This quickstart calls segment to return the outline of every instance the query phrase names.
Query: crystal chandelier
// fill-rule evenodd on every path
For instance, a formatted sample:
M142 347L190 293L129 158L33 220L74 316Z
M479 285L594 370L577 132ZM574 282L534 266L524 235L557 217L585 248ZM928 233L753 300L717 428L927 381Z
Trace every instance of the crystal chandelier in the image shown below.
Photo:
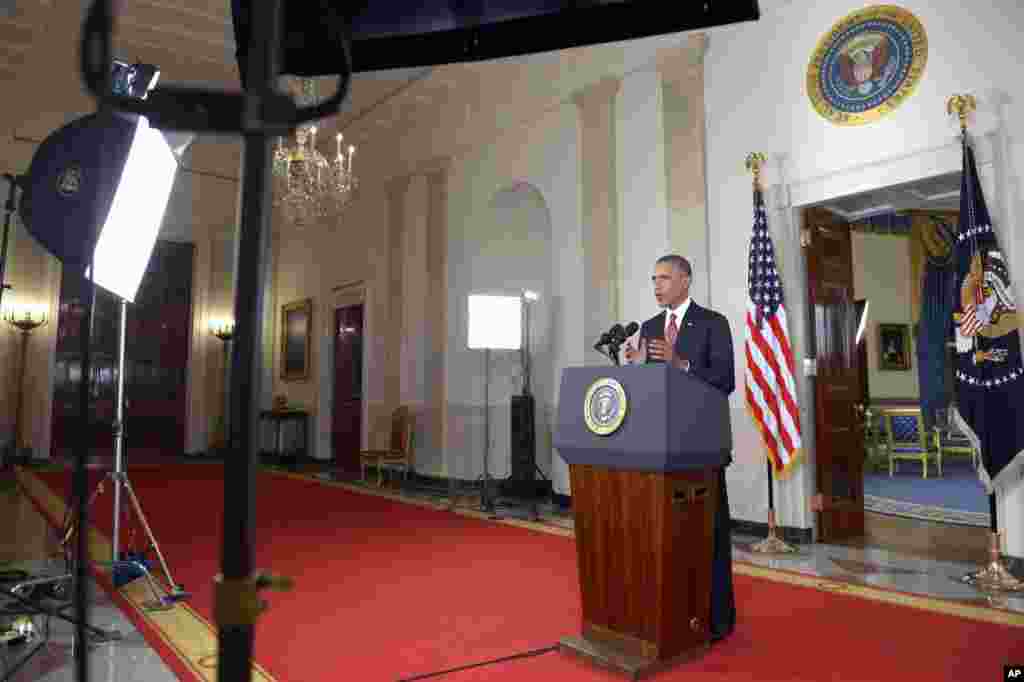
M283 209L286 220L295 224L308 224L336 214L351 200L358 186L358 180L353 171L354 145L343 146L343 134L336 134L336 154L330 162L316 147L317 126L307 124L297 127L293 139L279 138L273 161L274 189L274 205ZM315 81L302 78L298 105L305 106L316 103L317 97Z

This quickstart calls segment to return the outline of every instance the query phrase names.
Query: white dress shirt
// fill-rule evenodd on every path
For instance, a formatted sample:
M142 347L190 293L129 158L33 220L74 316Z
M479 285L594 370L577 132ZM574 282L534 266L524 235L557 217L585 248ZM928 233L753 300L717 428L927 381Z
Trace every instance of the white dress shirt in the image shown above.
M670 320L672 314L675 314L677 330L681 331L682 327L682 321L687 311L691 301L691 297L687 297L679 306L673 309L666 309L664 333L667 340L667 333Z

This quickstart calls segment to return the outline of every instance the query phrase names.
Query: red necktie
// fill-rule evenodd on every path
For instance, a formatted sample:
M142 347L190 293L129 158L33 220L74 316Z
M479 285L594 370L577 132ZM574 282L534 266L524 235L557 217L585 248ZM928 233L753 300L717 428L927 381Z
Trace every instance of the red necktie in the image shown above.
M672 313L669 319L669 323L666 332L666 339L670 346L670 347L674 348L678 332L678 327L676 323L676 317L674 313Z

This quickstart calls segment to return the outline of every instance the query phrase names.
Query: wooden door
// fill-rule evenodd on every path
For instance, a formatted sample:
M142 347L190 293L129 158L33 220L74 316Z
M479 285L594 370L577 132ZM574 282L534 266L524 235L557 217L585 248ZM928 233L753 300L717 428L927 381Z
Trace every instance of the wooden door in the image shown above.
M819 541L833 541L864 536L863 475L865 452L861 421L858 412L861 397L860 356L855 344L857 324L853 292L852 246L849 225L822 209L809 209L804 212L803 240L807 257L809 304L811 312L811 357L816 358L815 397L815 443L817 491L812 506L818 514Z
M334 334L334 379L332 441L334 464L338 469L358 473L362 430L363 366L363 304L340 307L335 311Z
M160 240L156 243L135 301L126 308L125 389L125 444L128 457L146 452L178 457L184 450L187 402L186 385L192 321L191 308L193 245ZM81 376L81 319L84 314L84 281L68 268L62 278L55 363L52 450L57 455L70 455L80 434L79 383ZM121 308L118 298L96 286L93 326L90 342L92 371L92 398L90 402L91 446L94 455L111 456L115 448L110 426L116 416L116 388Z

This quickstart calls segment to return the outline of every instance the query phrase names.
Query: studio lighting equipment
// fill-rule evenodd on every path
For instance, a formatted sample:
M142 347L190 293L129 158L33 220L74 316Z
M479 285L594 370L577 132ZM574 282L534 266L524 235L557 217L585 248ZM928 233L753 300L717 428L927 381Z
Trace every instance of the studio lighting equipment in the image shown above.
M118 60L114 60L111 75L111 90L116 95L141 99L146 99L149 93L156 85L160 76L160 69L154 65L141 63L137 64L128 64Z
M523 300L521 296L511 296L478 294L468 296L468 349L483 350L484 360L484 432L483 477L481 491L481 510L495 514L495 506L491 494L491 480L489 470L490 440L490 402L489 398L491 350L520 350L522 343L522 314Z
M134 301L160 229L177 170L177 159L163 134L150 127L146 117L100 111L75 120L55 132L40 144L32 161L22 199L21 216L28 231L65 266L88 268L93 260L95 283L125 301ZM94 234L96 247L89 250Z
M72 121L47 137L38 147L23 181L20 214L27 231L64 266L64 276L83 278L87 313L82 320L80 411L83 431L76 450L73 490L74 506L63 536L69 545L75 538L73 583L76 614L76 665L81 680L86 665L84 656L87 613L87 559L88 508L104 487L101 481L87 502L85 464L88 454L90 423L91 331L96 284L120 300L119 349L114 431L115 451L114 469L105 476L113 481L113 528L111 565L115 577L142 570L153 585L145 564L119 552L122 489L126 493L167 578L168 592L162 596L156 593L151 608L170 608L173 603L188 596L173 579L124 468L124 410L126 305L135 300L163 221L178 166L178 157L167 137L150 125L146 116L103 109ZM150 65L131 65L111 60L109 85L115 94L137 100L145 99L159 77L159 70ZM178 152L183 152L192 136L177 139Z

